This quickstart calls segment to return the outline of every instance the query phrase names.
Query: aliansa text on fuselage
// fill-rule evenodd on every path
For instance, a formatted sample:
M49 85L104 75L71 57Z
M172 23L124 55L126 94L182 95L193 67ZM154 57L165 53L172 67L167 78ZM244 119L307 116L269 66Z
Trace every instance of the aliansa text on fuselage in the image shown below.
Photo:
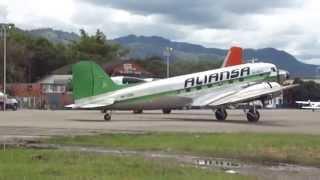
M250 67L242 67L244 68L230 70L228 71L223 71L215 73L202 75L200 76L189 78L185 80L184 88L189 88L191 87L204 85L218 82L227 80L241 78L247 76L249 76L251 72L250 71Z

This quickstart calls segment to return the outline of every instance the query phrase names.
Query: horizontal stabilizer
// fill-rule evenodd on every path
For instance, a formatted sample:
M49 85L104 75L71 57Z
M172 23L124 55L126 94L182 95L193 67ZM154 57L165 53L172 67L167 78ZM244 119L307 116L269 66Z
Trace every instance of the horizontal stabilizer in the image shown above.
M79 107L81 108L87 109L96 108L104 107L107 105L101 104L89 104L85 105Z
M103 103L98 102L100 103L89 103L88 101L88 103L81 101L83 102L79 102L77 100L75 104L72 104L65 106L66 108L81 109L91 109L104 107L114 104L114 99L109 99L106 101L101 102Z
M66 108L75 108L77 106L75 104L72 104L64 106Z

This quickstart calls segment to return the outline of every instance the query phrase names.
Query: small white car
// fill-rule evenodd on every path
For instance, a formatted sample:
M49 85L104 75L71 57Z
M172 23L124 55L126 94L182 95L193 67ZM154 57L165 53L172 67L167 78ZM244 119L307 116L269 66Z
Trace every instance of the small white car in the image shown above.
M15 111L18 109L18 102L15 98L9 97L7 97L6 100L6 109L11 109ZM6 97L1 91L0 94L0 109L3 110L4 106L4 98Z

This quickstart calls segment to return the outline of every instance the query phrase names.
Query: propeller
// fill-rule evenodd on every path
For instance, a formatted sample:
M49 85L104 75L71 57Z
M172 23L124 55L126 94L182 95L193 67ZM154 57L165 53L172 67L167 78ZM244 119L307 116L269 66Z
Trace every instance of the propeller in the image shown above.
M277 81L279 84L283 84L284 82L285 81L289 79L290 77L289 72L284 70L278 69L277 70L276 74L277 72Z

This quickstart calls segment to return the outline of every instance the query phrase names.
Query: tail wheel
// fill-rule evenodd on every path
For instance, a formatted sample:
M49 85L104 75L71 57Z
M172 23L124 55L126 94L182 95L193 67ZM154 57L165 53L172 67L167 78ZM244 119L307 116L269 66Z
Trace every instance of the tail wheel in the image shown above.
M215 113L216 118L218 121L222 121L226 120L227 116L227 111L224 109L217 109Z
M106 121L110 121L111 119L111 115L108 113L107 112L104 116L104 120Z
M134 112L132 113L137 114L142 114L143 113L143 109L136 109L132 111Z
M258 122L260 118L260 114L258 110L250 109L247 114L247 120L250 122Z
M171 109L163 109L162 112L163 110L163 114L170 114L171 113Z

